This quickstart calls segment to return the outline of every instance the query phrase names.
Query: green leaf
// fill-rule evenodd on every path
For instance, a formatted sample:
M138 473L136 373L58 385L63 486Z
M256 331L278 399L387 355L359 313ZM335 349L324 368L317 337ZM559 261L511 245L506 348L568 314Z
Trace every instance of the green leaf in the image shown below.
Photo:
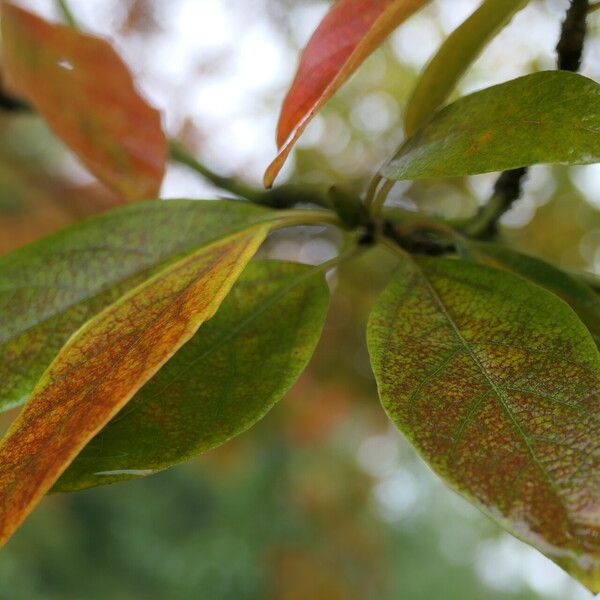
M275 261L252 262L218 311L151 381L146 384L115 419L93 439L55 485L57 491L71 491L147 475L173 465L221 444L244 431L264 416L287 391L304 369L318 342L328 308L328 290L322 268Z
M166 267L90 320L72 336L37 383L27 404L12 424L0 444L0 546L9 538L83 448L195 333L202 323L212 318L238 278L267 235L270 227L266 224L259 224L203 247Z
M82 222L0 258L0 410L5 410L23 402L42 373L73 332L89 319L135 286L140 284L165 263L220 238L242 230L253 224L279 219L278 213L236 202L224 201L170 200L145 202L120 208Z
M523 254L501 245L481 242L469 242L468 248L478 262L493 267L507 269L541 286L557 295L570 305L587 327L597 345L600 345L600 298L590 287L569 274L538 258Z
M456 177L517 168L539 163L586 164L600 161L600 85L585 77L565 71L547 71L524 76L464 97L442 109L422 128L404 143L396 155L381 172L385 177L396 180L430 178Z
M515 535L533 545L596 592L600 587L600 450L597 442L600 437L600 356L591 337L570 307L552 294L508 272L458 260L426 258L405 262L374 308L368 327L369 349L382 403L389 416L436 472L455 489Z
M529 0L485 0L479 8L447 38L433 58L422 72L407 106L405 120L405 130L407 135L412 135L447 98L470 65L474 62L485 47L505 25L507 25L512 17L527 4Z

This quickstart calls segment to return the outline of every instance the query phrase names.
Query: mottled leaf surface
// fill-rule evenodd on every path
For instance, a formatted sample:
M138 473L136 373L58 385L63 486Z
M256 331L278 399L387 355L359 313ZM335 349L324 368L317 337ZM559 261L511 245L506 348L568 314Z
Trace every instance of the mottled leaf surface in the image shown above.
M549 290L561 298L570 305L587 327L597 345L600 345L600 297L586 284L558 268L538 258L527 255L498 244L470 242L468 247L476 260L491 267L507 269Z
M464 261L428 258L405 262L374 308L368 327L369 348L382 402L390 417L443 479L518 537L529 542L596 592L600 585L600 356L590 335L569 306L554 295L513 274Z
M422 128L402 146L395 157L381 172L388 179L410 179L455 177L511 169L539 163L582 164L598 162L600 158L600 85L585 77L565 71L546 71L524 76L464 97L442 109Z
M265 172L265 186L271 186L296 142L310 121L373 51L378 48L394 29L430 0L338 0L325 17L309 41L303 52L295 79L283 103L277 128L277 144L280 153Z
M116 209L97 217L90 218L0 258L0 410L5 410L24 401L43 372L72 333L88 320L128 291L141 283L166 262L211 242L259 223L276 223L279 213L237 202L201 200L170 200L142 202Z
M328 308L328 289L322 268L275 261L259 261L250 264L219 309L215 317L203 325L197 333L86 447L54 486L58 491L70 491L146 475L168 467L221 444L245 430L261 418L287 391L304 369L318 342Z
M130 72L108 42L66 26L50 23L5 1L2 5L2 39L3 67L11 85L30 102L45 119L56 134L99 180L130 201L158 197L165 167L167 146L159 112L149 106L136 90Z
M408 103L405 118L405 130L407 135L412 135L447 98L470 65L474 62L485 47L504 26L509 22L513 15L525 6L529 0L485 0L477 10L447 38L433 58L421 73L414 91Z
M190 339L202 323L211 318L237 278L265 238L268 228L265 224L253 228L210 245L174 263L109 307L81 328L67 343L37 384L29 401L0 443L0 544L6 541L81 450L184 343Z

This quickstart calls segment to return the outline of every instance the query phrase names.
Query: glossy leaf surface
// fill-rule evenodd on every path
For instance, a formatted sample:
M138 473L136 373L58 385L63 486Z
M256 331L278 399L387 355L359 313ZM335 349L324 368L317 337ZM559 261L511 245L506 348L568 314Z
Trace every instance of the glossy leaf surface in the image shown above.
M265 224L253 228L210 245L174 263L109 307L81 328L67 343L37 384L28 403L12 425L0 444L0 544L6 541L81 450L184 343L190 339L202 323L211 318L239 275L265 238L268 228Z
M583 76L563 71L547 71L524 76L464 97L441 110L421 129L401 147L394 159L381 172L388 179L409 179L455 177L511 169L539 163L582 164L598 162L600 157L600 85Z
M166 262L211 242L259 223L275 223L279 218L278 213L238 202L198 200L171 200L144 202L126 206L80 222L59 232L0 258L0 410L5 410L24 401L43 372L70 335L88 320L129 290L143 282L158 268Z
M277 145L280 153L266 171L264 180L266 187L271 187L294 145L310 121L373 51L378 48L394 29L430 0L338 0L325 17L309 41L303 52L295 79L283 103L277 129Z
M406 134L410 136L427 120L436 109L442 105L464 73L498 32L509 22L513 15L525 6L529 0L485 0L477 10L445 40L439 50L422 72L406 109L405 124Z
M593 590L600 586L600 447L600 356L590 335L569 306L552 294L511 273L457 260L428 258L405 263L374 308L369 324L369 348L382 402L391 419L411 441L435 471L454 488L521 539L531 543Z
M166 163L167 147L159 112L149 106L136 90L131 75L122 60L105 40L79 32L70 27L50 23L5 1L2 5L2 35L3 65L12 87L25 97L45 119L56 134L99 180L130 201L158 197Z
M471 242L469 248L477 261L492 267L507 269L549 290L561 298L570 305L587 327L597 345L600 345L600 298L589 286L554 266L538 258L517 252L507 247L496 244Z
M304 369L318 342L328 308L328 289L322 269L303 265L272 261L252 262L227 297L214 318L202 326L198 332L88 445L59 480L55 490L70 491L146 475L168 467L221 444L245 430L261 418L287 391Z

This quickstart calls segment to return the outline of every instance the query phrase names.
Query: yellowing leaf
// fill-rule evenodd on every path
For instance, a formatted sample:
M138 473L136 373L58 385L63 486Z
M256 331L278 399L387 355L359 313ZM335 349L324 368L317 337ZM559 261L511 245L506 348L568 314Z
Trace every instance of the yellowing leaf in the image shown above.
M87 219L0 258L0 411L6 410L24 402L42 374L71 335L87 321L171 262L215 241L259 224L277 225L282 212L264 209L247 203L215 200L181 200L147 201L120 207L96 217Z
M328 309L328 289L323 268L277 261L253 261L246 269L213 318L202 326L194 336L136 395L120 413L89 443L55 485L57 491L70 491L147 475L168 467L221 444L253 425L282 397L304 369L319 339Z
M405 120L405 131L408 136L412 135L445 100L469 66L479 55L491 39L509 22L513 15L524 7L530 0L484 0L483 4L461 25L449 36L421 74L407 106Z
M362 63L387 37L393 30L430 0L338 0L323 20L304 49L295 79L283 104L277 128L277 145L280 152L265 173L264 182L266 187L271 187L294 145L310 121Z
M433 469L450 485L518 537L532 544L594 591L600 591L600 354L587 330L568 305L549 292L510 273L458 260L420 258L416 263L406 262L378 302L369 320L369 348L383 406L395 424L406 435Z
M5 1L2 5L2 35L3 67L11 85L30 102L45 119L53 130L99 180L130 200L157 198L164 172L167 153L166 139L162 130L160 114L143 100L136 90L128 69L109 43L99 38L79 32L70 27L52 24Z
M42 377L25 408L12 425L0 445L0 543L5 542L80 451L185 342L189 340L204 321L211 318L237 278L264 239L269 226L259 225L206 247L176 262L105 310L79 330L69 341Z

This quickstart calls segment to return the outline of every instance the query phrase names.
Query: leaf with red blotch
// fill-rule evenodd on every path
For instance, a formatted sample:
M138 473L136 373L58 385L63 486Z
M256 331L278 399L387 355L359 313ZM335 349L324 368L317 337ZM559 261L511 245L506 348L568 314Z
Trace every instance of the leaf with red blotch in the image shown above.
M373 51L378 48L393 30L431 0L339 0L325 17L304 49L295 79L283 104L277 128L278 155L268 168L264 177L264 183L267 188L271 187L295 143L314 116Z
M167 146L159 112L149 106L136 90L129 70L108 42L65 26L50 23L9 3L2 4L2 42L3 62L9 85L26 98L45 119L56 134L100 181L130 201L157 197L163 177L167 154Z
M267 234L270 225L260 224L200 249L172 264L107 308L81 328L67 343L39 381L23 411L11 426L0 444L0 545L7 540L82 449L132 397L195 333L202 323L211 318Z

